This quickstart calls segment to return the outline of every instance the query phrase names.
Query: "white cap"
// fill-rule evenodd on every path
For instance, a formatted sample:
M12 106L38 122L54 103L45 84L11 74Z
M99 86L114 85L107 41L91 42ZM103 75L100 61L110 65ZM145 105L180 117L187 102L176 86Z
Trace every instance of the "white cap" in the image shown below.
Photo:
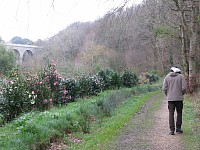
M173 67L172 66L171 70L176 73L181 72L181 70L179 68Z

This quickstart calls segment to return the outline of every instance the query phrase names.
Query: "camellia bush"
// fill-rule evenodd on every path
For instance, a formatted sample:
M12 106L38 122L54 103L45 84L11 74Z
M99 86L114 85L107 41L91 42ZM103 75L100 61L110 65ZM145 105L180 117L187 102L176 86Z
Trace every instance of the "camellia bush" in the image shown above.
M97 74L97 76L101 77L102 78L103 86L103 87L105 90L118 88L122 86L122 79L119 73L110 69L108 69L102 70L104 69L100 70Z
M97 93L101 92L103 90L103 86L102 79L98 76L94 75L89 77L83 76L81 76L78 81L79 89L80 89L79 92L81 98L87 96L97 95Z
M28 98L29 93L27 90L28 86L26 81L24 77L23 79L23 76L19 74L19 70L17 69L13 69L15 70L12 70L9 76L10 81L7 81L6 85L4 85L2 90L3 98L1 101L1 105L0 107L1 113L5 116L6 120L11 120L11 119L16 117L17 116L21 113L26 111L29 109L30 105Z
M102 87L106 90L108 90L110 88L111 82L111 78L112 70L107 69L103 70L104 69L100 70L97 74L98 76L102 78L102 80L104 87Z
M67 94L71 96L71 101L73 101L77 98L79 97L79 92L80 94L79 89L79 87L76 79L72 78L66 78L68 79L64 79L62 80L62 84L65 88L65 90L69 93Z
M5 116L6 120L9 121L16 117L21 113L26 112L32 110L41 110L41 111L51 108L49 107L60 106L66 104L71 100L71 97L65 87L65 84L62 83L62 77L57 73L56 69L56 65L54 61L52 59L52 63L47 66L47 67L42 69L35 75L33 75L29 73L24 74L20 74L19 70L17 69L13 70L10 75L9 78L8 82L3 86L3 92L2 90L3 99L0 106L1 113Z
M22 113L31 111L36 110L43 111L55 107L61 106L73 101L77 98L82 98L91 96L96 95L100 92L105 90L118 88L118 90L121 86L130 87L136 86L138 83L138 76L129 70L125 70L121 77L121 75L115 71L107 69L101 71L95 75L89 76L80 76L75 79L71 78L65 79L60 76L56 69L56 65L53 59L48 65L40 70L37 74L25 73L20 72L17 68L11 71L6 82L3 86L1 93L0 110L1 114L6 121L10 121L14 118L18 116Z
M130 87L128 88L133 87L137 85L138 85L139 81L139 79L137 75L130 70L128 69L126 69L123 74L122 76L122 80L123 84L125 87Z
M103 90L103 85L102 78L96 75L90 76L86 76L82 75L82 76L77 77L77 79L70 79L64 80L66 87L66 88L72 96L74 98L82 98L90 96L96 95Z

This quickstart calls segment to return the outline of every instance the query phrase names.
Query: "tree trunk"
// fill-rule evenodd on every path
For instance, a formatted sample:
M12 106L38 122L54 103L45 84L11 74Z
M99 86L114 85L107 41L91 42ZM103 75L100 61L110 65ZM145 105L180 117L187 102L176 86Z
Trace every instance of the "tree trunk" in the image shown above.
M197 51L198 51L198 43L199 35L198 37L199 25L198 21L199 11L199 0L174 0L175 3L179 12L180 12L181 23L180 28L181 34L182 48L182 52L183 64L187 82L189 92L193 94L196 83L195 79L196 69L196 63L197 61L195 56Z
M176 4L176 6L179 12L180 18L180 30L181 34L180 36L182 45L181 54L182 60L183 70L185 74L187 85L187 90L189 90L189 64L188 59L190 46L189 33L188 28L185 17L184 1L182 0L174 0L174 1Z
M190 43L189 60L189 89L191 94L192 92L193 94L196 83L195 80L195 75L197 71L196 70L196 61L197 61L195 56L198 48L198 32L199 26L198 22L199 8L199 0L191 0L191 13L190 30Z

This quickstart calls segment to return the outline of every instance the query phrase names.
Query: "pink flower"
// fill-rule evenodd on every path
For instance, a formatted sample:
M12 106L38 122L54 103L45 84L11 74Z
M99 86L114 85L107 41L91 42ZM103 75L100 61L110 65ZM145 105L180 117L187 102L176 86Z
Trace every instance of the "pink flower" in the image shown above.
M55 61L53 59L52 62L52 66L56 67Z
M50 97L49 102L52 102L52 98L51 99Z
M65 96L68 92L67 90L64 90L64 91Z
M54 86L58 85L58 84L57 80L55 83L54 81Z
M42 81L36 83L40 85L41 83L42 85Z
M33 94L34 94L34 91L30 92Z
M31 78L27 78L27 81L31 81Z
M46 99L44 100L42 101L46 103L49 101Z
M60 74L57 73L56 76L57 80L60 76Z

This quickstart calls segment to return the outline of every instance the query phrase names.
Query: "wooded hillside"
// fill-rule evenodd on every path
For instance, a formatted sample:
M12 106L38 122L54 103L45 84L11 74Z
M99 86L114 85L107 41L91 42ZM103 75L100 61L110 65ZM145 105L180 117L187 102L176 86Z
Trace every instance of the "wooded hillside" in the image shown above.
M71 74L76 74L80 72L84 72L88 74L92 73L97 70L104 68L110 68L119 71L124 70L124 68L130 68L137 72L144 72L152 70L156 70L161 75L165 74L169 72L169 68L174 65L180 67L182 71L188 78L188 81L191 93L196 85L196 74L200 71L199 64L200 64L199 57L199 6L200 8L199 0L171 0L167 1L161 0L145 0L142 4L130 7L121 7L111 12L107 13L104 17L99 19L94 22L77 22L72 24L52 37L45 41L38 40L35 44L42 46L47 50L42 57L46 59L53 59L57 62L59 70L67 72ZM44 59L40 59L40 61L44 61Z

